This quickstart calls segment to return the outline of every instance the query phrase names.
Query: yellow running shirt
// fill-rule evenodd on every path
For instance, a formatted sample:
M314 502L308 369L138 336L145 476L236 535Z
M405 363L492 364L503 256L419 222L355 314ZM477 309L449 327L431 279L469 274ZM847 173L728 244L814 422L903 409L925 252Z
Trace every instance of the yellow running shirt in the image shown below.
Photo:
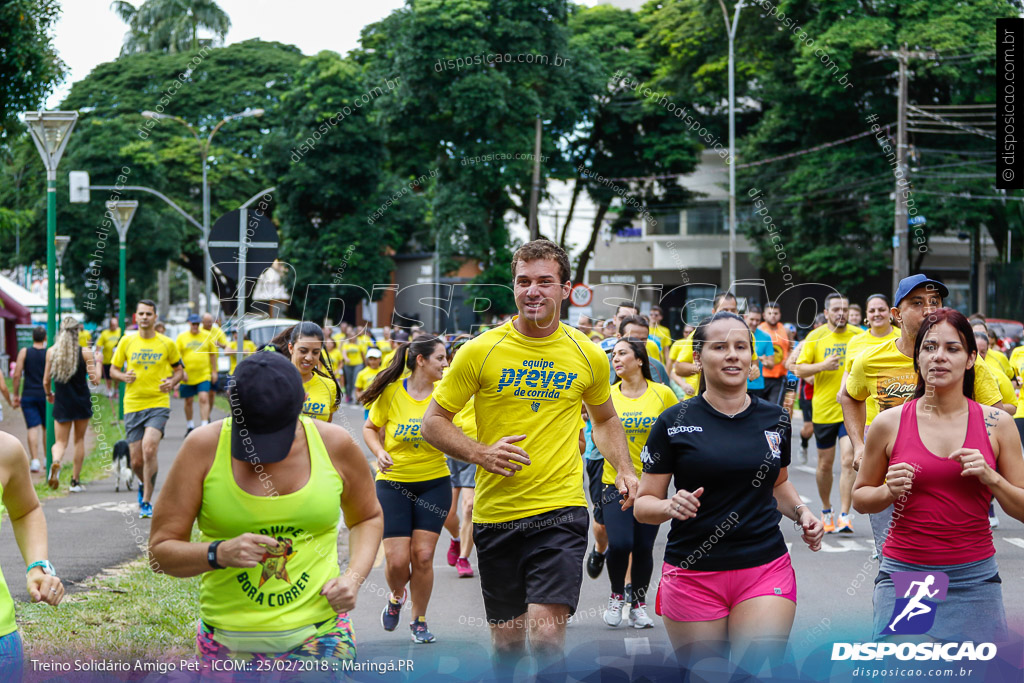
M227 345L227 347L229 362L229 374L234 374L236 366L239 361L237 354L233 353L229 353L237 350L237 342L233 341ZM242 345L243 359L256 351L255 344L250 340L245 340Z
M112 361L112 365L126 372L135 372L136 378L134 382L126 384L124 403L124 413L131 413L153 408L170 408L170 394L161 392L159 387L163 380L172 376L174 366L180 362L180 354L174 341L158 333L150 339L144 339L137 333L122 337L116 348Z
M337 396L337 388L334 380L320 375L314 372L309 381L304 382L303 387L306 393L306 397L303 406L302 413L310 417L320 420L330 422L333 414L336 409L335 401Z
M341 350L345 360L345 364L349 366L355 366L363 363L362 352L360 345L354 341L345 340L341 346Z
M650 334L656 337L660 342L662 350L668 349L672 343L670 331L664 325L655 325L650 328Z
M1024 346L1019 346L1012 351L1009 361L1016 377L1020 382L1020 378L1024 377ZM1024 418L1024 400L1017 399L1017 409L1014 416L1016 418Z
M202 506L197 519L202 543L235 538L246 532L277 538L279 546L272 550L268 549L254 568L229 567L202 573L200 591L200 614L203 621L214 628L250 632L279 632L336 619L336 614L320 591L326 582L340 575L338 556L338 528L343 482L333 464L316 427L308 417L300 416L309 447L310 472L308 482L298 491L273 496L273 476L264 482L268 496L255 495L241 489L236 482L232 469L230 430L231 418L224 419L214 461L203 482Z
M647 381L647 390L638 398L628 398L621 393L621 381L612 386L611 394L615 408L625 430L631 458L638 476L643 472L643 465L640 458L640 454L646 442L652 426L660 414L669 407L679 402L672 390L657 382ZM614 484L617 471L606 458L603 465L602 484Z
M83 329L79 332L78 338L79 346L84 347L89 347L91 340L91 336L89 332Z
M832 356L839 356L839 367L835 370L818 372L813 376L814 392L812 402L812 410L815 424L835 424L843 421L842 409L837 397L842 379L847 343L862 331L848 326L841 332L830 330L829 325L823 325L808 334L804 341L797 364L813 364L822 362Z
M227 336L219 326L214 323L209 330L201 326L199 333L210 338L214 346L219 348L222 345L227 346L228 342Z
M676 341L672 346L670 351L671 357L674 362L682 362L693 363L693 349L692 342L693 332L690 335L683 339ZM700 373L695 373L682 379L693 389L692 393L685 396L683 400L688 400L696 396L699 385L700 377Z
M853 398L867 403L866 425L870 425L880 411L901 405L915 395L918 377L913 365L913 359L901 353L897 345L897 338L886 343L866 350L855 358L846 381L846 391ZM992 405L1001 399L995 379L986 367L979 366L975 373L974 400L984 405Z
M425 441L421 434L422 418L431 400L431 395L422 400L415 400L408 392L405 386L407 380L399 379L388 385L377 399L370 405L368 418L374 425L385 428L384 448L394 462L387 472L378 472L376 479L400 482L418 482L432 480L450 475L444 455L437 449Z
M1016 407L1018 402L1012 383L1002 371L998 360L992 356L992 351L988 350L987 356L981 359L989 368L993 377L996 381L1002 402Z
M1012 380L1015 375L1012 367L1006 355L990 345L985 361L989 361L990 366L1001 371L1007 378Z
M376 369L366 366L357 374L355 382L355 389L359 391L365 391L376 376L384 367L380 366Z
M211 358L216 358L217 348L214 343L212 337L207 331L200 329L199 334L193 335L189 329L177 336L176 344L184 366L187 377L184 382L189 385L195 385L205 381L209 381L212 377Z
M844 372L849 372L854 359L861 353L868 349L885 343L900 336L899 328L893 327L888 335L881 337L874 336L869 330L856 334L849 342L847 346L845 363L844 364Z
M121 332L120 328L112 331L108 328L102 331L98 337L97 345L102 351L102 364L106 365L110 365L113 357L114 351L121 336Z
M468 437L475 440L477 439L478 430L476 422L475 397L470 397L469 401L462 410L453 417L453 424L461 430Z
M579 451L579 427L582 404L601 405L610 398L609 365L606 353L579 331L563 323L549 336L538 339L524 336L514 328L515 318L478 336L462 346L434 392L434 400L446 410L457 414L475 393L478 433L477 441L491 445L504 436L525 434L527 438L515 443L529 455L532 463L509 477L490 473L478 467L473 522L499 523L532 516L569 506L587 506L583 485L583 466Z
M340 347L336 344L333 350L327 353L329 359L334 373L337 376L342 373L344 361Z

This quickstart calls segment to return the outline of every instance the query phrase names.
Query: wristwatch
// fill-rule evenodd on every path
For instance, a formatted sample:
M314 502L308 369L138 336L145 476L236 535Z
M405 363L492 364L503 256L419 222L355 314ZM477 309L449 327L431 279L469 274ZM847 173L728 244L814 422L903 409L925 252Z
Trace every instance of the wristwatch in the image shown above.
M32 563L26 568L26 574L36 567L40 567L45 574L51 576L56 576L55 570L52 564L47 560L40 560Z
M217 548L222 542L222 540L218 540L210 543L207 550L207 559L210 566L215 569L225 568L217 562Z

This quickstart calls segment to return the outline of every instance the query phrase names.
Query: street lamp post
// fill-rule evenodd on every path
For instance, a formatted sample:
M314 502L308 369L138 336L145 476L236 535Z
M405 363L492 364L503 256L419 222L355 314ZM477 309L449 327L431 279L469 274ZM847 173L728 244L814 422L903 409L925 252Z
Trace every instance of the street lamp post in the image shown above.
M107 212L115 226L119 239L119 326L123 337L126 327L126 235L139 203L135 200L125 201L106 201ZM118 383L120 388L119 405L119 418L123 419L124 383Z
M61 294L63 287L64 276L63 271L63 258L70 240L70 236L64 235L55 236L55 249L58 268L57 309L57 315L58 325L62 314L62 305Z
M202 167L203 215L203 234L202 245L204 264L204 286L205 308L207 313L212 313L211 305L212 291L212 264L209 257L208 242L210 226L210 197L207 177L208 171L208 156L212 140L217 131L230 120L249 117L258 117L264 115L264 109L246 109L245 111L227 116L215 125L204 143L199 136L194 127L178 116L160 113L148 110L142 112L143 117L156 120L167 119L179 122L188 129L199 144Z
M56 255L56 179L58 165L78 117L78 111L31 111L25 113L24 119L33 140L46 168L47 174L47 264L48 286L47 319L48 343L53 345L56 335L56 284L55 277ZM53 404L46 402L46 458L49 466L54 440L53 417Z
M740 12L744 5L744 0L739 0L735 6L733 19L730 24L729 15L724 0L719 0L724 17L729 44L728 49L728 83L729 171L729 265L730 291L736 281L736 204L735 151L735 70L734 47L735 38Z

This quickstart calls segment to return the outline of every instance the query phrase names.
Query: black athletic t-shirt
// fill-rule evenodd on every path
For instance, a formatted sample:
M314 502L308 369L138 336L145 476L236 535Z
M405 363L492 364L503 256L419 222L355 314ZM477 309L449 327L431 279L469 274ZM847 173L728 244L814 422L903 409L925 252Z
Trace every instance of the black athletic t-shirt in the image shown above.
M781 517L772 492L781 468L789 466L791 424L787 413L778 405L762 401L753 395L747 409L733 417L720 413L708 404L701 395L663 411L653 426L641 455L644 473L673 474L676 488L692 492L704 486L697 516L684 521L672 519L665 554L665 562L688 569L704 571L734 570L754 567L773 561L788 552L779 525Z

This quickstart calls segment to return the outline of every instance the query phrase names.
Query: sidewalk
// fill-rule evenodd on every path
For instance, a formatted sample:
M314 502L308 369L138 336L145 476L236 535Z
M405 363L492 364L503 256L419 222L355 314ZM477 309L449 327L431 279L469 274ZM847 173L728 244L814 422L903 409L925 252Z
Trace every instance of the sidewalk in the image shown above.
M50 558L69 593L79 590L77 584L102 570L136 558L145 552L149 536L150 519L138 519L137 490L115 492L113 476L85 483L86 491L42 501L48 529ZM28 600L24 579L24 565L9 520L5 517L0 528L0 564L12 595L17 600ZM185 436L184 400L171 398L171 413L158 454L159 470L155 494L159 497L162 485ZM11 410L4 404L4 419L0 424L0 428L15 435L24 443L25 434L24 423L20 412ZM221 419L225 415L214 408L211 420ZM198 423L198 402L194 411ZM87 449L91 447L91 429Z

